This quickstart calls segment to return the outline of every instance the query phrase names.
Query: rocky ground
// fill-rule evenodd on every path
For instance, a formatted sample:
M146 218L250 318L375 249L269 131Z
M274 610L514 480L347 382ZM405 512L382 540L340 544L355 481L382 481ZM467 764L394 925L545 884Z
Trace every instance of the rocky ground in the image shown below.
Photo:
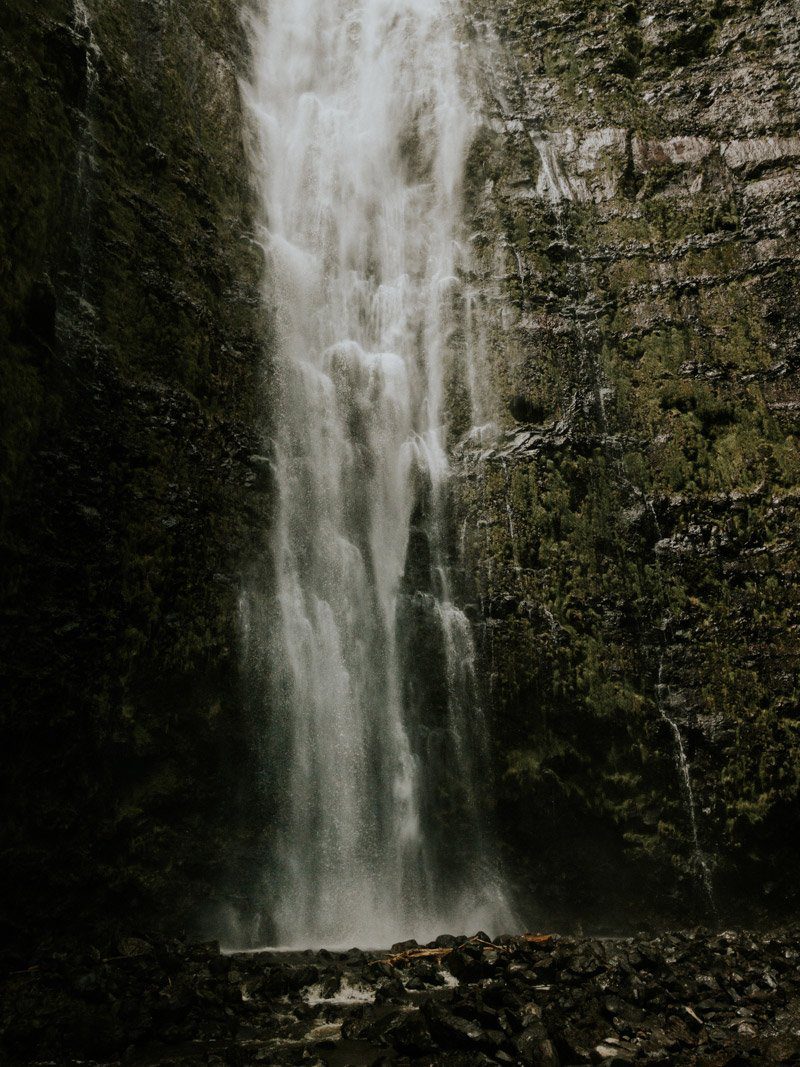
M221 954L217 943L151 942L127 937L109 950L53 955L23 966L19 960L3 980L2 1045L4 1063L175 1065L317 1064L321 1065L436 1064L698 1064L721 1067L743 1064L800 1064L800 984L798 930L767 934L690 932L603 939L537 934L502 938L442 936L426 947L407 941L384 951Z

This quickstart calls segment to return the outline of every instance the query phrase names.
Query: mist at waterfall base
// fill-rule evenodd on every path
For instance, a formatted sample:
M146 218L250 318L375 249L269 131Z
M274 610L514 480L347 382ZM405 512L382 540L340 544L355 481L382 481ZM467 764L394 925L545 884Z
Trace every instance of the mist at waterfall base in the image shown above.
M446 407L458 395L478 418L480 361L466 277L470 261L461 229L461 183L475 115L465 96L463 51L455 37L451 5L442 0L273 0L248 18L255 60L252 83L244 87L263 212L267 299L275 310L275 366L266 377L264 405L273 415L264 439L276 486L276 514L270 534L269 565L253 575L242 597L243 658L252 713L260 735L260 759L271 841L254 895L262 902L258 915L232 917L228 940L242 947L267 942L283 946L386 945L405 937L427 940L444 931L504 930L513 923L485 816L489 743L475 675L475 652L470 626L451 590Z

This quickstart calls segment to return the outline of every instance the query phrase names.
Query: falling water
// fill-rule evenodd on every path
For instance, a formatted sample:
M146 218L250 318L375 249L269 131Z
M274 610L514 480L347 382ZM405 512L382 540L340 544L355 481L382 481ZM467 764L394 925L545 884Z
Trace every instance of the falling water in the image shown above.
M272 448L278 501L272 550L276 589L269 599L255 585L243 599L248 657L264 695L265 768L278 838L265 877L272 934L279 945L385 944L404 936L427 937L446 929L495 928L508 919L483 821L478 783L486 778L486 737L474 678L474 651L469 623L449 592L445 389L456 379L467 394L476 370L464 335L470 297L460 281L468 265L460 224L462 175L475 121L462 90L462 57L448 0L274 0L256 6L249 20L256 62L253 82L246 89L265 224L270 299L276 304L277 371L268 402L278 413ZM407 639L409 617L432 623L424 643ZM446 693L435 707L419 697L431 690Z
M663 655L659 658L658 680L656 690L657 705L660 716L670 729L675 743L676 764L682 781L692 838L693 860L699 875L706 896L713 910L715 906L711 873L708 863L700 845L695 799L689 764L681 731L677 723L668 710L671 700L671 687L663 681L664 666Z

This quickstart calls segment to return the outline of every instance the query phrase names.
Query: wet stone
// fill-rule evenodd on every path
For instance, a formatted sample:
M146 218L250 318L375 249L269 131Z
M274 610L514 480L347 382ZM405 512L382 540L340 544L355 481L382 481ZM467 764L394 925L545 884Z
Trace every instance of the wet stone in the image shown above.
M432 1035L440 1045L446 1048L462 1048L471 1049L486 1046L491 1044L478 1022L470 1021L449 1012L432 1002L428 1002L422 1009Z
M414 939L410 939L405 941L395 943L391 947L391 953L398 954L419 948L418 942Z
M415 1055L424 1053L435 1046L426 1020L418 1010L406 1014L396 1021L386 1036L391 1045L400 1052L409 1055Z
M337 1067L399 1062L414 1065L501 1063L555 1065L642 1063L716 1067L754 1062L794 1064L800 1055L800 974L796 966L796 930L756 942L748 935L645 936L597 944L585 938L563 938L534 943L518 938L484 945L469 939L444 956L398 958L397 952L220 955L215 947L152 943L153 953L128 958L115 953L41 959L5 977L0 1018L0 1063L119 1061L187 1067L221 1060L236 1067L259 1063ZM738 1001L723 992L736 986ZM460 977L454 985L450 956Z

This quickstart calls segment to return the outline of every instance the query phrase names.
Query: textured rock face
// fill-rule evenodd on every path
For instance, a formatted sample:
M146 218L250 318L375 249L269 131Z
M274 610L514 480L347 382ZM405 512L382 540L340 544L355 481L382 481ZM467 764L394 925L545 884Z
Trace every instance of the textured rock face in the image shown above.
M481 59L488 118L469 161L468 202L485 299L493 417L500 427L460 446L455 502L466 595L473 597L496 740L499 828L517 888L541 922L583 921L596 927L706 911L705 866L721 913L775 914L796 900L800 741L798 737L798 256L800 37L797 14L786 3L582 3L577 0L471 0L472 48ZM248 62L236 0L5 0L0 11L0 333L2 625L3 855L17 874L4 882L1 920L15 932L101 912L178 924L213 900L212 887L257 849L248 754L254 751L235 668L237 576L262 543L270 502L269 460L255 430L256 381L267 337L236 79ZM697 839L693 832L675 730L687 761ZM453 401L454 437L468 429ZM498 40L485 47L487 18Z
M224 827L236 799L230 767L241 767L247 747L233 665L237 571L263 523L263 480L252 466L254 377L265 336L260 308L261 262L252 242L237 76L246 59L236 3L8 0L0 14L2 81L0 116L2 404L2 599L4 854L16 873L4 882L3 917L17 931L44 912L56 927L85 907L109 917L123 903L144 918L155 909L173 925L197 909L217 865L231 864L237 844Z
M464 562L481 605L484 659L495 717L501 774L500 826L510 827L511 864L544 917L567 916L611 923L705 907L704 864L722 913L765 912L796 901L798 806L798 412L798 95L800 32L796 13L781 3L579 3L471 5L477 22L487 14L500 39L483 66L489 114L468 175L476 244L491 289L487 312L499 436L470 441L461 451L459 504ZM685 776L677 765L676 726L687 758L698 837L694 843Z

